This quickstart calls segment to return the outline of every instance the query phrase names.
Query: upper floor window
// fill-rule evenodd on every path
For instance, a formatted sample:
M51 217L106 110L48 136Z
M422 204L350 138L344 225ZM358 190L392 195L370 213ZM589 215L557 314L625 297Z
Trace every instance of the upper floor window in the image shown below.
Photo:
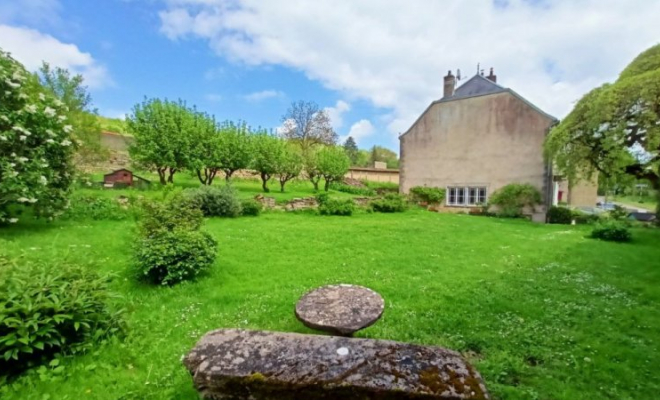
M454 206L474 206L485 203L487 199L487 187L476 187L468 186L466 187L448 187L446 197L447 201L447 205Z

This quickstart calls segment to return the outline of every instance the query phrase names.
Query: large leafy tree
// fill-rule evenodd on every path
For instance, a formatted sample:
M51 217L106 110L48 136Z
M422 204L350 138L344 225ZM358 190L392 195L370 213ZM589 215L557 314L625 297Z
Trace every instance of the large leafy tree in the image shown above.
M237 171L248 168L252 160L253 148L253 143L252 141L253 133L251 129L246 123L242 122L236 123L227 122L220 127L219 164L225 175L226 181L230 181L233 174Z
M262 132L257 134L253 138L253 153L252 168L259 173L261 179L264 192L269 192L268 183L270 179L278 173L278 168L281 162L281 159L285 151L285 142L276 136Z
M192 127L190 130L190 137L187 157L186 158L186 168L195 172L201 183L205 185L211 185L218 172L220 171L219 163L221 144L221 137L215 119L211 116L205 113L193 112Z
M557 167L574 182L578 179L590 178L595 172L608 176L624 174L648 180L656 190L660 190L660 45L656 45L639 55L620 75L614 83L603 85L586 94L576 105L572 112L558 125L552 130L545 143L546 156L554 161Z
M129 149L132 159L138 165L145 168L156 170L159 175L161 184L173 183L173 175L191 164L190 160L192 145L199 120L197 112L180 100L176 102L172 101L156 99L146 99L142 103L135 105L127 120L127 128L134 137L134 142Z
M277 160L277 168L276 174L280 184L281 193L284 189L287 182L299 176L303 168L303 158L298 149L294 149L291 145L286 145L280 155L280 156Z
M352 136L349 136L346 140L343 145L345 151L351 161L352 166L353 165L357 165L359 153L359 150L355 141Z
M282 130L282 136L287 139L298 144L301 149L303 154L307 154L311 148L320 145L333 145L337 143L338 136L332 128L330 119L328 113L324 110L320 109L316 103L312 102L299 101L291 104L285 115L282 118L283 125Z
M0 49L0 223L16 223L23 208L32 207L35 216L56 217L66 205L73 174L71 159L76 147L76 139L72 134L73 128L67 121L65 104L41 86L37 77L27 72L23 66Z
M343 149L343 148L336 146L327 146L320 150L316 156L317 158L317 163L316 167L318 172L325 180L325 191L328 191L331 183L343 180L350 167L350 160Z
M76 152L78 159L84 163L96 161L105 154L100 142L101 127L97 111L92 104L92 99L85 86L82 75L78 74L72 75L68 70L58 67L52 68L49 64L44 62L38 73L41 84L65 105L67 121L73 128L73 133L80 142Z

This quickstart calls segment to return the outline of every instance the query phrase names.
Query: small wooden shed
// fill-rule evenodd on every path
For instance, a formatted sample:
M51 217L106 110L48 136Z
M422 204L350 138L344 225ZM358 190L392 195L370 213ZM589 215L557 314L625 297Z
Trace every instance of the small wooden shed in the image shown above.
M120 169L104 175L104 186L109 187L143 187L150 184L149 180L143 178L133 174L133 172L127 169Z

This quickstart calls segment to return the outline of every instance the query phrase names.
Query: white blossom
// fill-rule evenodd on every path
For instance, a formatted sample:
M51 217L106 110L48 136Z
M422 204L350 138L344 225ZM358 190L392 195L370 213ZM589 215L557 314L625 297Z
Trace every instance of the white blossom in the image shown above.
M19 138L19 140L24 141L26 140L27 136L23 135L20 135Z
M52 130L48 129L47 128L45 132L51 137L55 137L56 135Z
M5 79L5 83L8 85L13 88L19 88L20 86L20 84L18 83L16 83L8 79Z
M33 104L29 104L31 105L27 105L25 108L26 111L33 114L37 112L37 106Z
M48 181L46 177L42 175L39 179L40 179L40 183L45 186L46 184L47 186Z
M52 108L47 106L44 110L44 114L49 117L53 117L56 115L56 111Z
M17 160L18 161L21 163L24 163L28 161L29 159L25 157L18 157Z
M0 119L4 120L6 122L10 122L9 118L5 115L0 115Z
M67 117L63 115L59 115L58 118L59 121L64 121L68 118Z
M16 218L11 218L7 220L10 222L8 223L17 223L18 221L18 219Z
M37 202L39 200L35 198L30 198L29 200L28 198L28 202L33 204Z
M70 125L66 125L63 127L63 131L66 133L70 133L73 129L74 128Z
M17 177L19 175L17 171L11 171L9 174L9 176L13 178L13 177Z
M29 199L25 197L20 197L16 200L21 203L28 202L29 202Z
M46 140L46 143L52 144L56 142L52 139L50 138Z
M43 93L39 93L39 95L38 96L41 101L45 101L46 98L44 94Z
M4 136L0 136L0 141L7 141L7 138Z
M66 147L67 146L71 145L73 143L70 140L66 139L64 139L61 143L61 145Z
M28 96L24 93L19 93L18 97L20 98L18 99L28 99Z
M24 80L25 78L23 74L21 74L19 70L17 70L13 72L12 79L20 81Z
M55 105L59 107L63 106L64 104L63 102L58 99L55 99L54 102Z

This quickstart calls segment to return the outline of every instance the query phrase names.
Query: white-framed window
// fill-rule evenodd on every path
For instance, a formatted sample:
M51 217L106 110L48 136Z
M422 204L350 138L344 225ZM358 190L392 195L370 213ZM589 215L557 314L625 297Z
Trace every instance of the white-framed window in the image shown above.
M446 203L450 206L475 206L486 203L487 197L487 188L482 186L454 186L452 187L447 187Z

